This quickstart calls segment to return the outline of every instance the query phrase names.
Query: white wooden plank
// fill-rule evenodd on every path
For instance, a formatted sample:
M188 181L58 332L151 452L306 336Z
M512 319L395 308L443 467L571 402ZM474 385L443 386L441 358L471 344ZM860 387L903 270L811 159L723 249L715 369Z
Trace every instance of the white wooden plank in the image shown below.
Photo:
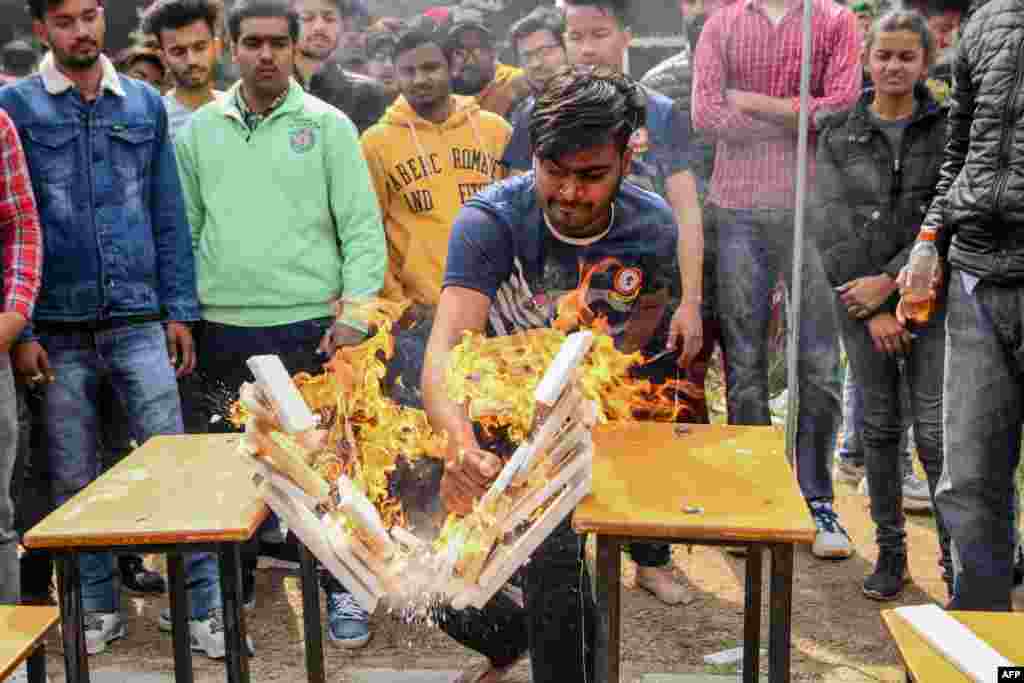
M930 604L897 608L895 612L909 623L913 629L960 671L978 683L994 683L998 666L1014 666L1011 662L978 637L967 627L948 614L937 605Z
M592 449L583 452L571 462L566 464L546 485L539 490L525 497L517 503L506 519L502 521L501 529L503 534L511 531L532 515L535 510L583 472L589 471L592 465Z
M357 600L368 612L372 613L376 610L380 596L372 592L349 568L344 565L327 543L323 527L310 510L292 500L269 484L264 491L264 500L300 539L317 559L349 589Z
M384 557L390 557L395 551L394 544L386 529L378 511L369 500L354 484L346 475L342 474L337 478L336 485L338 493L337 506L357 526L364 532L369 542L375 547L371 549Z
M537 402L549 407L553 407L567 385L571 382L574 372L590 349L593 342L593 333L586 331L582 331L570 335L562 345L555 357L536 388L534 395Z
M460 609L471 605L481 610L493 596L529 558L532 554L550 535L558 525L572 512L575 507L590 491L589 478L583 478L578 485L566 487L547 511L517 542L507 553L494 558L482 574L477 589L457 596L452 602L453 608Z
M247 364L253 374L262 393L271 403L285 432L295 433L313 429L317 424L317 420L302 397L279 357L275 355L262 355L249 358Z

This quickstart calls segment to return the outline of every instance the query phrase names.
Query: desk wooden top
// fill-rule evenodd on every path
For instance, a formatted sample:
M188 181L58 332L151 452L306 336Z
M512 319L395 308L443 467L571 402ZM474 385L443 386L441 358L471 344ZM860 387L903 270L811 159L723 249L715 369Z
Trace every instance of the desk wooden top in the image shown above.
M59 611L56 607L42 606L0 606L0 680L5 680L32 652L38 644L59 619Z
M251 479L252 468L236 451L239 434L160 436L152 438L30 530L23 543L32 548L108 547L118 545L147 545L248 540L268 512Z
M912 626L892 609L880 612L883 620L894 640L906 668L916 682L927 683L940 680L944 683L971 683L972 679L961 672L914 630ZM1024 665L1024 641L1020 638L1024 627L1024 613L950 611L949 614L973 631L975 635L1016 665ZM993 681L996 672L992 671Z
M594 433L593 493L582 501L575 511L573 525L576 531L635 538L812 543L816 529L785 457L784 432L773 427L709 425L687 425L688 433L676 436L676 425L659 423L615 423L598 427ZM698 514L684 512L685 505L704 509Z

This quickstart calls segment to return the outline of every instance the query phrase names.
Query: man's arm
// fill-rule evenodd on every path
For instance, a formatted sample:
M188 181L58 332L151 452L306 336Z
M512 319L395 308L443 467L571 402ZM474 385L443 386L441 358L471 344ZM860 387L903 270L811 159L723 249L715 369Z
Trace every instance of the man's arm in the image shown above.
M727 96L726 41L725 35L728 29L723 22L727 12L719 12L709 20L700 36L695 54L692 105L693 122L694 128L720 139L745 142L753 140L775 138L789 134L783 126L770 121L758 119L745 113L732 103Z
M448 433L445 472L440 492L448 509L461 513L469 512L474 500L482 497L490 481L499 473L500 463L496 457L480 451L466 410L448 399L446 374L452 348L459 343L465 331L482 333L485 328L491 303L498 288L512 268L512 246L508 232L489 214L477 208L465 207L458 214L450 237L444 284L427 347L421 379L425 409L432 427L439 433Z
M363 157L366 161L370 178L382 217L382 221L387 220L389 203L393 200L388 183L388 177L377 150L378 141L375 128L362 134L360 143ZM395 244L393 235L389 235L385 226L384 230L387 252L387 260L384 278L380 296L391 301L401 301L406 299L404 286L399 278L404 262L404 253L405 245Z
M680 229L677 250L681 274L681 300L683 304L695 304L699 312L703 297L703 281L704 239L702 214L697 195L696 181L694 176L689 170L671 175L666 181L666 198L673 209Z
M193 252L197 254L206 216L201 188L197 162L193 152L193 136L190 128L178 135L174 143L174 148L179 177L182 187L186 216L189 226Z
M362 154L355 126L345 117L328 116L323 119L330 130L325 158L328 162L330 209L333 216L342 253L342 293L344 298L358 300L376 296L382 287L387 263L387 251L380 211L367 164Z
M964 167L970 146L970 134L974 119L976 91L972 78L967 39L978 40L978 21L967 24L967 29L961 38L953 68L954 74L954 84L949 98L948 133L944 157L933 201L922 223L922 229L938 230L937 242L940 253L945 254L951 241L954 226L943 225L946 211L946 195Z
M151 184L151 218L157 258L159 297L160 303L170 321L185 322L199 320L199 313L194 256L190 228L186 217L183 193L173 146L170 140L166 109L158 96L153 95L157 116L156 136Z
M4 257L2 282L3 307L0 311L0 353L8 351L31 319L34 306L41 286L43 249L40 223L23 150L15 126L7 114L0 110L0 243Z
M448 399L446 374L452 349L461 342L464 331L483 333L491 301L487 296L475 290L459 287L446 287L441 294L425 355L422 377L422 386L425 411L432 427L438 432L445 432L463 448L477 448L478 444L465 408Z
M829 44L834 46L823 77L824 93L821 97L811 97L809 107L809 122L812 130L829 114L848 109L858 100L862 89L863 69L860 59L860 40L854 15L847 10L843 10L837 18L831 22ZM799 126L799 100L795 98L779 98L752 92L729 90L726 98L742 112L753 117L777 123L795 131Z
M464 331L483 333L491 301L487 296L475 290L459 287L446 287L442 292L425 354L422 381L424 407L431 425L436 432L447 434L448 439L445 457L445 470L441 485L441 495L446 508L460 514L467 514L472 508L474 502L482 498L490 482L500 471L501 463L497 457L481 450L465 407L455 403L448 397L446 375L452 349L461 341Z

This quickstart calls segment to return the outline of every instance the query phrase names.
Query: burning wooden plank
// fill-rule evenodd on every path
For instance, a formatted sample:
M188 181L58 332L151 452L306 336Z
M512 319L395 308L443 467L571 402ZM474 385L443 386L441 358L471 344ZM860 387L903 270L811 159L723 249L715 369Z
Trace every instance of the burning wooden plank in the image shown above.
M529 436L508 462L472 517L456 523L446 547L437 549L398 526L388 529L373 502L344 474L329 482L309 464L318 451L316 420L281 364L263 357L250 360L257 383L243 388L241 401L253 416L246 437L259 462L265 465L265 499L317 558L348 587L363 606L372 611L385 595L400 600L413 596L444 594L456 608L467 605L484 606L589 491L593 447L589 431L598 418L597 406L583 395L580 368L592 344L593 334L585 332L571 335L560 348L534 392L535 403ZM510 546L500 542L514 531L523 531Z
M256 384L271 404L278 420L284 430L289 433L297 433L311 430L317 426L317 420L302 397L279 357L271 355L252 356L246 363L256 379Z

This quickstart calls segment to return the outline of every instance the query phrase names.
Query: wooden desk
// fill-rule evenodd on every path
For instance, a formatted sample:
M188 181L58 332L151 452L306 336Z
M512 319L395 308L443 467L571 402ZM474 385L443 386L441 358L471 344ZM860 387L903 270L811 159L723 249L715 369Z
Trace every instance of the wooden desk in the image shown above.
M51 607L17 606L0 606L0 681L6 680L27 658L28 678L29 683L42 683L46 681L45 650L42 640L51 628L57 623L59 616L58 609Z
M772 682L789 681L793 558L793 544L813 542L816 530L784 453L784 433L772 427L640 423L606 425L596 429L592 495L584 499L575 511L573 526L578 533L594 533L597 538L597 683L619 683L620 578L622 545L634 541L661 541L703 545L747 545L743 681L757 681L760 632L761 581L761 549L771 551L769 663ZM701 513L686 513L686 505L702 509Z
M880 612L884 623L894 640L907 673L907 680L928 683L935 681L946 683L970 683L971 679L960 671L926 641L901 617L892 610ZM951 611L950 615L972 630L977 636L1006 658L1018 665L1024 664L1024 644L1021 640L1021 634L1024 629L1024 613L1007 613Z
M176 682L191 683L193 679L183 552L211 551L218 553L224 609L227 678L230 683L248 681L248 662L244 652L245 626L241 603L240 544L248 540L269 513L251 480L251 468L235 452L239 435L183 435L154 437L60 507L27 533L23 542L28 548L48 548L57 554L67 680L74 683L89 681L77 556L81 552L127 549L167 553Z

